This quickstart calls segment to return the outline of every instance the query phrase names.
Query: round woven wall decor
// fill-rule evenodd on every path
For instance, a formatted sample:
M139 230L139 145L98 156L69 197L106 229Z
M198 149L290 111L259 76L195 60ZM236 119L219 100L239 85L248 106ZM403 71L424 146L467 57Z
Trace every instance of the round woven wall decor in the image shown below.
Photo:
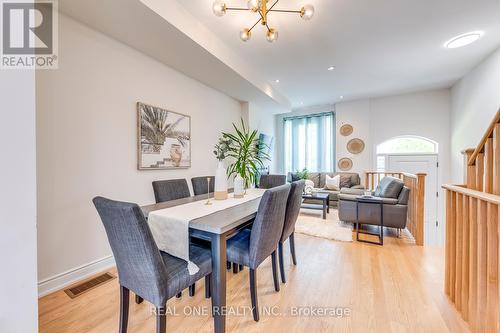
M340 130L340 134L343 136L348 136L352 134L353 133L353 129L352 125L348 124L345 124L341 126Z
M363 152L364 148L365 148L365 144L362 140L358 138L353 138L355 139L351 139L347 144L347 149L350 153L355 154L359 154L359 153Z
M338 168L342 171L348 171L352 169L353 165L353 163L351 159L349 158L343 158L338 161Z

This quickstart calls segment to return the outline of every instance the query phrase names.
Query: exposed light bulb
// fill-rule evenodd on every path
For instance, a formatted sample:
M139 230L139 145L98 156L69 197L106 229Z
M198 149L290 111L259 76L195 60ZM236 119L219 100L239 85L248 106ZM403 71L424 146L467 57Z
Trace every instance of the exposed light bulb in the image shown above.
M217 16L223 16L226 12L227 8L225 3L217 0L217 1L214 2L212 7L213 11L213 13Z
M314 7L311 5L305 5L305 6L301 8L300 16L305 20L309 20L313 17L314 13Z
M259 8L260 5L259 0L249 0L247 3L248 9L254 12L256 12Z
M251 37L251 32L247 27L240 32L240 39L245 42L249 40Z
M331 71L335 70L336 67L335 66L331 66L330 67L329 66L327 70L329 71Z
M267 40L272 43L278 39L278 31L276 31L276 30L272 28L267 31L266 36Z

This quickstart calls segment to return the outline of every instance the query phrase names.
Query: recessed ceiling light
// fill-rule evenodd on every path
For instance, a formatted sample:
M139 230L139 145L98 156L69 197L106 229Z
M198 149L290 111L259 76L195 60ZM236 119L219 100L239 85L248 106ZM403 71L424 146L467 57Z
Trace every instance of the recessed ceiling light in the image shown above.
M303 105L304 105L304 102L301 101L300 104Z
M473 32L469 32L455 37L445 43L445 47L451 49L459 48L470 44L475 42L481 38L484 33L485 32L479 31L475 31Z
M340 96L340 99L343 99L344 97L345 96Z
M280 83L280 80L278 79L275 80L276 83Z
M328 71L332 71L335 70L335 66L330 66L329 68L328 66Z

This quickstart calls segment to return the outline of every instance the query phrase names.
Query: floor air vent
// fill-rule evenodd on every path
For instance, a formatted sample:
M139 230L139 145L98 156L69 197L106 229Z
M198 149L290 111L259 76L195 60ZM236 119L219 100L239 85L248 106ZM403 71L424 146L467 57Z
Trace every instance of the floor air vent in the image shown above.
M67 295L72 299L77 297L88 291L97 287L115 278L116 277L109 273L105 273L80 284L70 288L64 290Z

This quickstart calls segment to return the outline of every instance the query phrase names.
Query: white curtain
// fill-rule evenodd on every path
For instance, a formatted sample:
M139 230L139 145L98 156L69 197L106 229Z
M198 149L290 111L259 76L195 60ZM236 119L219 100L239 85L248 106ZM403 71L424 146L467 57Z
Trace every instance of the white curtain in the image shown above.
M295 117L284 118L284 139L285 161L285 171L290 172L301 171L305 168L311 172L330 172L335 171L334 158L335 154L334 129L334 112Z

